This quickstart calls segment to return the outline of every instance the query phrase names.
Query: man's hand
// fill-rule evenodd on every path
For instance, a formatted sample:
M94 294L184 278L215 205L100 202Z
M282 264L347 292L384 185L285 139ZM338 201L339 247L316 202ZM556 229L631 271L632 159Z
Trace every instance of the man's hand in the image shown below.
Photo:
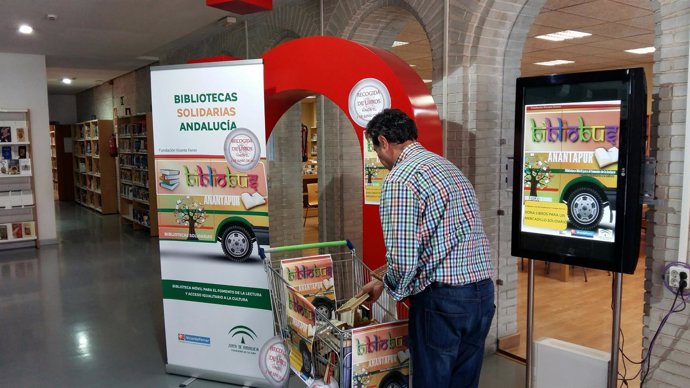
M357 295L357 297L367 294L370 295L366 302L372 302L372 303L377 301L384 290L384 287L382 281L375 279L373 279L363 287L361 291Z

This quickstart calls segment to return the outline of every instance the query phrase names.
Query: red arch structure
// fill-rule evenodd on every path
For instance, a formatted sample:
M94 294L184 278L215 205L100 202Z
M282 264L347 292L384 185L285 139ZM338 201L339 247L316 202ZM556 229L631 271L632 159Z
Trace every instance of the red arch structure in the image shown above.
M442 155L442 127L436 106L425 84L409 65L388 51L335 37L307 37L286 42L263 54L264 68L266 135L268 139L279 118L293 105L309 95L318 94L324 95L337 105L349 118L362 147L364 129L349 116L348 101L350 91L361 79L372 78L382 81L391 95L391 107L402 110L415 120L418 128L419 140L427 149ZM385 256L378 206L363 204L363 230L364 244L362 248L363 256L368 265L375 267L384 263Z

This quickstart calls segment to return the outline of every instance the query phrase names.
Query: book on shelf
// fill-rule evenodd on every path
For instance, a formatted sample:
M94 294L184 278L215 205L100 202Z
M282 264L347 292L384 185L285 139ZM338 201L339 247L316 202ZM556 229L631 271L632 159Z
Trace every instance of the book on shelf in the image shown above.
M8 174L11 175L19 175L20 173L20 169L19 160L15 159L8 161Z
M17 127L15 130L15 134L16 142L26 142L28 141L25 128L21 127Z
M160 169L161 176L159 178L161 187L171 191L175 189L179 184L179 179L180 171L172 169Z
M26 206L30 206L34 204L33 197L33 192L30 190L20 190L18 191L11 191L10 196L11 206L16 207Z
M0 240L7 240L9 239L8 226L7 224L0 224Z
M135 155L133 159L134 161L134 166L137 168L142 169L146 169L148 165L147 160L147 156L145 155Z
M142 153L146 153L147 151L147 143L146 139L140 139L134 141L134 148L135 152Z
M23 230L22 223L12 223L12 235L13 239L19 239L23 238Z
M6 143L12 142L11 129L11 127L7 126L0 126L0 142L8 142Z
M10 146L2 146L1 151L2 159L4 160L8 160L12 159L12 147Z
M148 202L149 198L149 196L148 189L137 187L133 187L132 192L132 197L137 200L142 201Z
M132 196L132 186L127 185L123 185L121 188L121 195L127 198L131 198Z
M141 224L146 226L150 226L150 214L148 209L144 209L134 208L132 211L132 218L137 222Z
M35 223L33 222L26 222L22 223L24 238L31 238L36 237L35 230Z
M20 173L23 175L29 175L32 173L31 160L29 159L19 159L18 162L19 163Z
M27 152L27 148L25 145L21 145L17 147L18 152L18 159L26 159L28 154ZM53 152L54 154L54 151Z
M12 199L10 190L5 192L0 192L0 208L11 208L12 204Z

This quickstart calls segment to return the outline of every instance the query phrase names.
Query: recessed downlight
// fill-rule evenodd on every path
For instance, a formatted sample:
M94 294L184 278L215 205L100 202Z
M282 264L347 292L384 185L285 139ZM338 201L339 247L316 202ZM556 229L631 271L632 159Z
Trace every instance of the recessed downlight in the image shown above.
M582 32L571 30L567 30L554 33L536 36L537 39L540 39L552 41L560 41L581 38L593 35L590 33Z
M18 29L19 32L23 34L32 34L34 30L33 29L30 25L26 24L22 24Z
M544 66L555 66L568 64L575 63L574 61L564 60L551 60L553 61L537 62L533 64Z
M633 49L625 50L625 52L642 55L643 54L647 54L655 52L655 47L651 46L652 47L648 47Z
M65 77L60 81L64 84L65 84L69 85L72 84L73 80L70 78Z

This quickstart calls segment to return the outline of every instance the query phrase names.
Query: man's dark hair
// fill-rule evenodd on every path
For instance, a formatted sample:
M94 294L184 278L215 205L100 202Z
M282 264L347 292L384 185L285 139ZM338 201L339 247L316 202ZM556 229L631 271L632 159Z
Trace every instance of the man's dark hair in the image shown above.
M374 146L380 146L378 138L382 134L391 144L398 144L403 143L409 140L417 141L417 128L413 120L405 113L397 109L385 109L373 117L367 125L365 136L371 141Z

